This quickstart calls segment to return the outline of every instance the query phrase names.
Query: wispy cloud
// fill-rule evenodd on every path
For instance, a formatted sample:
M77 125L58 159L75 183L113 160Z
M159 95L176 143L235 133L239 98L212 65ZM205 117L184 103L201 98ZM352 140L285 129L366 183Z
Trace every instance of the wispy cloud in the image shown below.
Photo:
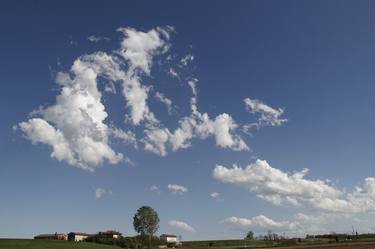
M259 114L260 116L257 120L257 122L255 123L244 125L243 128L246 132L249 132L252 126L253 127L254 126L259 128L265 126L279 126L287 122L287 118L282 118L284 111L284 109L280 108L274 108L256 99L246 98L245 97L244 101L246 108L250 113L255 114Z
M184 186L176 184L168 184L167 188L175 194L182 194L188 192L188 188Z
M110 38L102 36L98 36L92 35L87 38L88 40L89 41L95 43L97 43L103 41L110 41Z
M113 193L112 192L111 190L107 190L102 188L97 188L95 191L95 197L96 199L100 199L106 195L107 194Z
M185 222L176 220L170 220L168 223L168 225L174 227L190 232L195 232L195 229L191 226Z
M165 104L166 107L169 115L171 115L173 111L173 105L172 100L166 97L165 96L163 93L157 92L155 94L155 98L162 103Z
M210 197L215 200L219 202L225 201L223 200L225 199L221 198L221 194L217 192L214 192L210 194Z

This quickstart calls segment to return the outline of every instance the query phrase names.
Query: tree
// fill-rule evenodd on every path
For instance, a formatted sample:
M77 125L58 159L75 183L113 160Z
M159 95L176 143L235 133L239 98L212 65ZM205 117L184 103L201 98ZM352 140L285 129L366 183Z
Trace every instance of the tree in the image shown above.
M157 231L159 227L159 218L157 212L152 208L148 206L141 206L143 207L139 208L134 216L133 221L133 225L136 232L140 234L142 238L148 237L148 245L150 249L151 247L151 239L153 236Z
M245 239L250 240L254 240L254 233L251 231L249 231L246 236Z

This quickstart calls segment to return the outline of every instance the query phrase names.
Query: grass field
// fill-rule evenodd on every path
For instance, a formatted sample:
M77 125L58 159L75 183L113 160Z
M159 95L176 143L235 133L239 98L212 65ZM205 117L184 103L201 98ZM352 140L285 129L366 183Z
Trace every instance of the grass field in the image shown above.
M78 242L62 241L49 241L37 240L15 239L0 239L0 249L117 249L120 247L101 245L93 243Z
M0 249L118 249L120 247L103 245L93 243L61 241L48 241L38 240L16 239L0 239ZM265 248L263 249L272 248L277 248L282 245L275 242L265 241L247 241L245 245L244 240L218 240L214 241L190 241L184 242L184 246L180 249L236 249ZM281 247L288 249L375 249L375 241L368 242L364 241L362 242L351 242L333 243L317 244L303 243L295 246Z
M245 248L271 247L277 245L277 242L271 241L255 240L249 241L251 240L244 241L246 240L217 240L213 241L184 241L183 244L183 249L205 249L209 248L214 249L218 249Z

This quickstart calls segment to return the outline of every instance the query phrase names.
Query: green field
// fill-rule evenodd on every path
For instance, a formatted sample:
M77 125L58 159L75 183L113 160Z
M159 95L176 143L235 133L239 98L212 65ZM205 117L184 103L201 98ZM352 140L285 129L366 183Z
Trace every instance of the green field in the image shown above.
M15 239L0 239L0 249L119 249L119 247L102 245L97 244L93 243L78 242L62 241L51 241L37 240Z
M117 249L120 247L103 245L92 243L79 242L61 241L34 240L24 239L0 239L0 249ZM214 241L189 241L183 242L183 246L181 249L222 249L249 248L254 248L270 246L275 246L275 241L274 243L265 241L249 241L244 244L244 240L218 240Z
M185 241L184 240L182 249L209 249L207 248L216 249L225 249L246 248L253 248L266 247L270 247L278 245L278 243L273 241L253 240L213 240L211 241Z

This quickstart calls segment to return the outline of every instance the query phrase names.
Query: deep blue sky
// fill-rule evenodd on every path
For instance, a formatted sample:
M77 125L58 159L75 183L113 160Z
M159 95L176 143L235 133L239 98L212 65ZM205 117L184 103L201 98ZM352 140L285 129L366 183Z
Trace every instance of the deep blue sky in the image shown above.
M274 167L289 172L310 168L308 179L331 179L341 189L351 189L368 177L374 176L375 120L373 108L375 104L375 36L373 11L375 7L374 1L133 1L66 1L58 3L49 1L5 1L0 4L0 81L2 86L0 104L0 237L32 237L35 233L81 231L94 232L105 229L117 229L127 234L133 234L132 216L138 207L145 204L151 205L159 212L161 220L160 232L172 232L183 235L184 239L241 237L244 232L226 227L221 221L229 216L252 217L261 214L276 220L286 220L293 216L294 211L268 203L243 188L220 183L211 177L215 164L245 166L253 162L255 157L266 160ZM53 104L59 89L54 81L55 71L67 71L78 56L100 50L109 51L119 46L120 37L116 29L120 27L130 27L145 31L165 25L172 25L177 33L173 35L172 50L182 55L190 52L195 58L192 74L199 79L199 108L213 117L227 111L240 125L251 121L252 116L245 110L242 99L249 97L261 100L271 106L284 108L288 122L279 127L267 127L254 131L253 136L242 136L253 151L238 152L216 147L213 138L192 141L193 146L161 157L142 150L131 150L127 153L136 164L133 168L123 164L112 166L105 163L93 173L87 172L50 158L51 149L44 145L33 146L20 132L14 132L12 127L27 119L29 113L39 107ZM182 88L187 94L159 82L155 84L172 99L190 94L189 88ZM194 227L197 232L191 233L172 228L167 223L171 219L182 220ZM184 195L172 195L165 187L171 182L190 188ZM123 103L106 108L117 122L121 121L124 110ZM91 43L86 40L91 35L110 37L110 42ZM98 186L113 192L99 199L95 199L95 190ZM208 195L213 192L220 192L224 202L216 202ZM160 195L148 189L155 184L161 189ZM177 100L182 112L189 109ZM350 230L351 223L342 225Z

